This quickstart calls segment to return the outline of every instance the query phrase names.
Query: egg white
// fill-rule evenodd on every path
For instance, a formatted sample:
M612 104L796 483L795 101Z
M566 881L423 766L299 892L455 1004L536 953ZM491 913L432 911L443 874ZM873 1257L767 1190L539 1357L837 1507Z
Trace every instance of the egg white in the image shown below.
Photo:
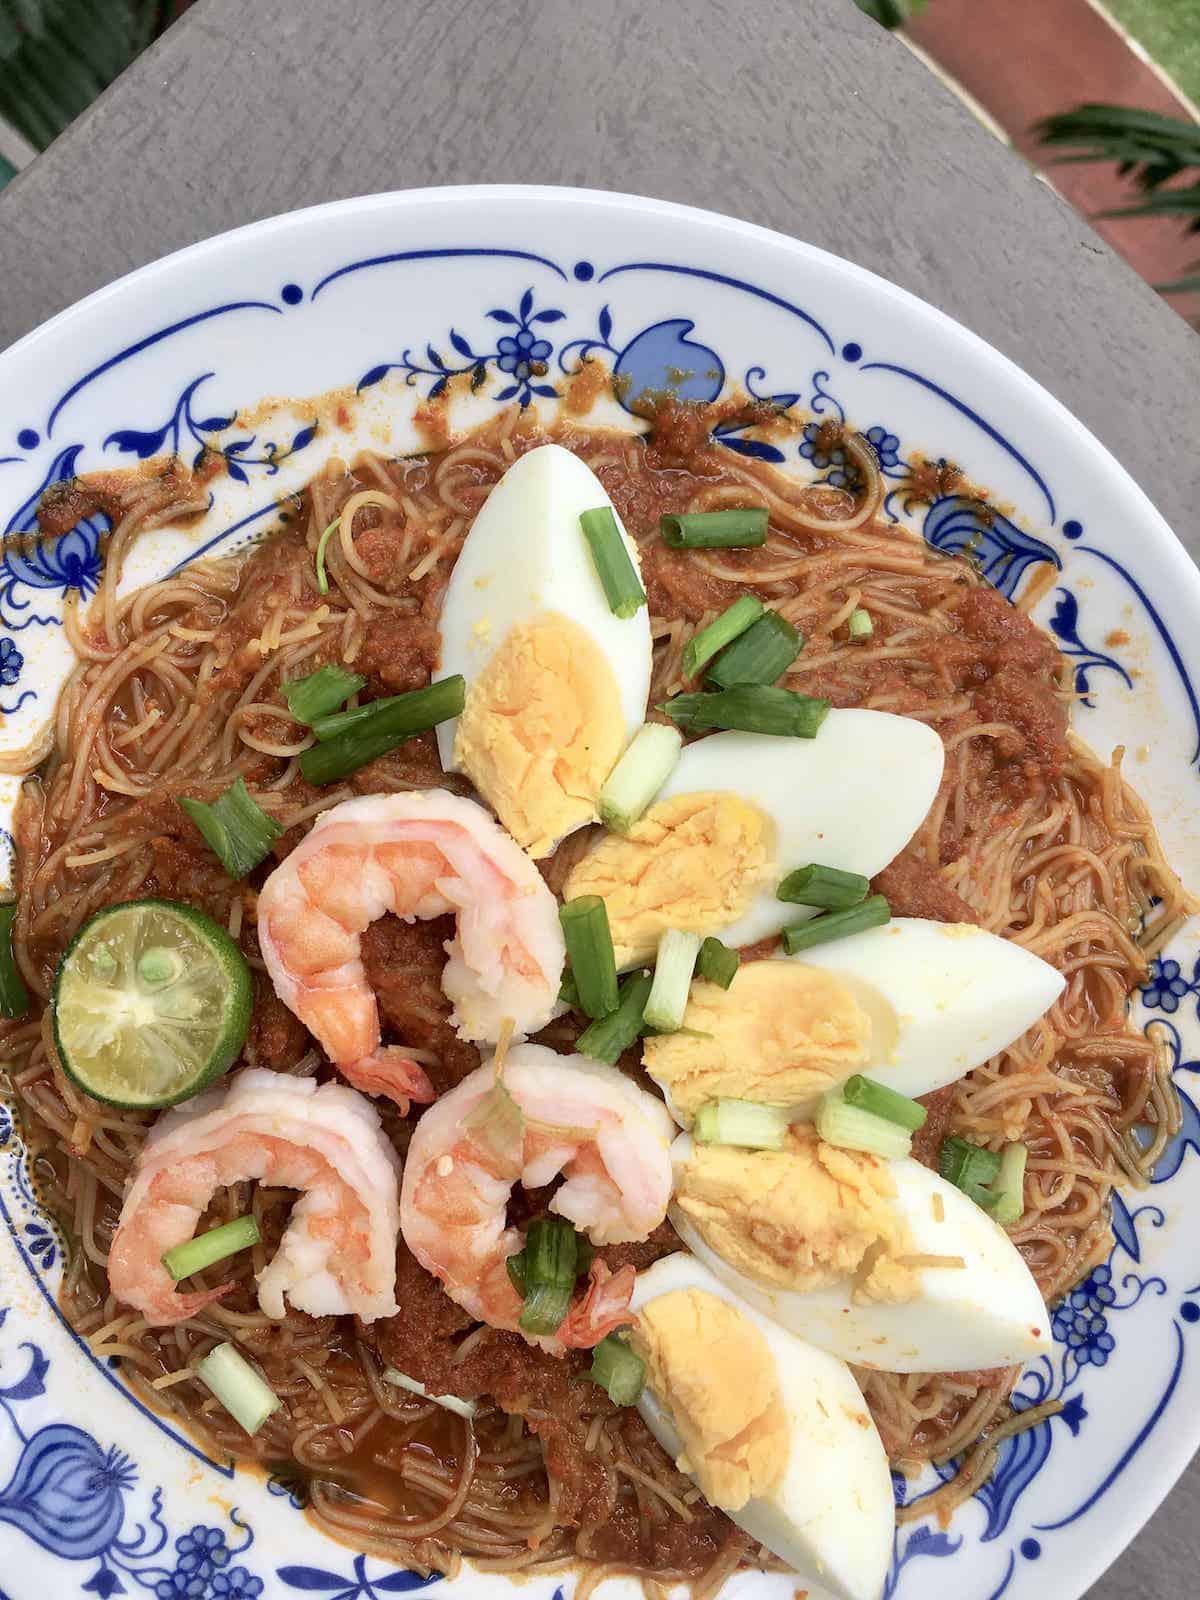
M954 1082L1015 1041L1048 1010L1062 992L1066 981L1054 967L1016 944L970 924L948 924L917 918L894 918L889 924L784 958L823 968L846 983L872 1023L871 1057L860 1070L906 1096L917 1097Z
M558 445L546 444L518 457L490 493L471 528L452 571L442 606L438 676L462 673L468 689L515 627L553 611L585 630L607 661L617 687L626 743L645 719L651 668L651 639L648 609L644 605L629 619L616 618L610 608L578 520L582 511L613 505L598 478L578 456ZM437 736L443 768L453 771L456 719L438 725ZM640 571L637 548L616 519L635 568Z
M731 945L751 944L815 913L810 909L777 899L777 882L793 868L813 863L871 876L887 865L909 841L927 814L940 785L945 758L939 734L917 720L869 710L831 710L814 740L727 731L688 744L656 800L693 793L730 791L759 808L774 824L776 872L736 922L707 930Z
M776 1364L780 1399L787 1418L790 1448L784 1475L770 1494L751 1500L730 1518L793 1568L801 1579L845 1600L879 1600L890 1561L894 1529L894 1503L888 1463L883 1445L851 1373L842 1362L796 1338L745 1301L692 1256L680 1251L639 1274L630 1303L635 1312L657 1297L676 1290L699 1289L717 1296L746 1315L763 1334ZM662 1447L675 1459L683 1447L668 1412L647 1386L637 1406Z
M1020 1364L1050 1349L1050 1315L1029 1269L1004 1230L962 1192L913 1159L886 1163L898 1189L895 1204L906 1220L915 1254L963 1258L965 1267L917 1268L918 1297L900 1304L855 1301L850 1277L805 1293L758 1284L723 1259L704 1240L692 1221L673 1205L669 1217L686 1246L744 1301L795 1335L844 1360L860 1366L901 1373L972 1370ZM691 1158L691 1135L681 1134L672 1145L672 1160L677 1169Z

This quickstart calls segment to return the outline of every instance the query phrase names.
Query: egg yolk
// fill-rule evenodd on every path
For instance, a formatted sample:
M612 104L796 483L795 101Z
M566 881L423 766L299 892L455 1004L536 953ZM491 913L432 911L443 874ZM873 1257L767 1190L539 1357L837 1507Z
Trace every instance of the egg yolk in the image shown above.
M709 1503L731 1513L740 1510L748 1500L768 1493L779 1482L787 1463L789 1440L774 1358L764 1334L744 1313L709 1291L689 1288L669 1292L647 1303L638 1315L632 1334L634 1347L646 1362L648 1386L671 1416L684 1448L676 1465L694 1476Z
M680 1117L690 1124L702 1103L722 1096L807 1111L819 1096L857 1071L867 1060L871 1030L869 1018L841 979L819 968L789 962L759 961L741 965L728 990L702 980L692 984L681 1031L646 1041L643 1065L668 1091Z
M773 875L774 826L761 810L732 792L696 792L652 804L626 836L608 835L576 866L566 882L565 897L594 894L604 897L618 965L628 965L653 955L661 932L670 927L707 935L741 918L759 888Z
M785 1151L745 1150L729 1146L695 1145L690 1159L676 1171L675 1205L691 1220L710 1247L733 1267L761 1285L806 1292L852 1276L855 1299L897 1303L912 1299L917 1290L916 1275L907 1261L914 1253L906 1222L895 1204L895 1185L885 1163L872 1156L826 1144L809 1129L792 1128Z
M550 854L564 835L596 819L599 790L620 755L626 737L618 684L605 656L584 628L558 613L548 613L514 627L469 687L455 738L455 762L466 772L511 835L536 859Z

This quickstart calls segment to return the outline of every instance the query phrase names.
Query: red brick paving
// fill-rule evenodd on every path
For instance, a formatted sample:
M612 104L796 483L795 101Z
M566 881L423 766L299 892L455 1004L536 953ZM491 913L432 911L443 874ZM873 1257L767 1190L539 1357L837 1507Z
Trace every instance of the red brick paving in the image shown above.
M1127 44L1119 32L1085 0L930 0L926 10L907 29L912 39L989 112L1033 164L1045 171L1057 190L1087 217L1100 234L1150 283L1177 279L1200 259L1200 235L1185 236L1176 220L1156 218L1101 220L1095 214L1129 200L1131 187L1110 164L1053 165L1028 130L1038 118L1090 101L1102 101L1177 115L1191 115L1188 107ZM1200 296L1174 297L1172 303L1186 315L1200 314Z

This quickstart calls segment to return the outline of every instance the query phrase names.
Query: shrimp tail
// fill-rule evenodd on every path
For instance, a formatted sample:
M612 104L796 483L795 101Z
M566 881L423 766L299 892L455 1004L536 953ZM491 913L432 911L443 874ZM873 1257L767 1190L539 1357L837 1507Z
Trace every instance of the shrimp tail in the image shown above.
M232 1281L213 1289L186 1293L171 1292L158 1299L153 1306L142 1307L147 1324L154 1327L173 1326L194 1316L211 1304L221 1299L235 1287Z
M438 1097L424 1070L399 1047L384 1047L353 1063L341 1063L338 1068L343 1077L355 1088L368 1095L383 1095L395 1103L402 1115L407 1115L411 1103L430 1104Z
M589 1284L582 1298L573 1305L558 1331L558 1341L567 1348L591 1348L617 1328L635 1320L628 1306L637 1279L633 1265L624 1265L614 1274L600 1258L592 1260L589 1270Z

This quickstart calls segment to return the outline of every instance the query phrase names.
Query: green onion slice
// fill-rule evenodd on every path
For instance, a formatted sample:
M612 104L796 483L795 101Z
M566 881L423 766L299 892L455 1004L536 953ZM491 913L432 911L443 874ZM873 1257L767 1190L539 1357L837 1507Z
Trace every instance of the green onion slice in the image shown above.
M590 1024L576 1041L576 1050L586 1056L613 1064L637 1039L642 1028L644 1007L652 986L650 973L638 972L628 977L620 987L618 1008L607 1016Z
M898 1159L911 1154L911 1136L907 1130L894 1122L847 1103L839 1091L823 1096L815 1118L816 1130L820 1138L830 1145L862 1151L884 1159Z
M696 1114L691 1132L697 1142L779 1151L784 1149L789 1122L788 1114L780 1108L737 1099L723 1098L705 1103Z
M768 512L765 506L697 513L665 514L660 518L660 534L666 544L674 548L723 548L760 546L766 542L768 531Z
M616 1334L609 1334L594 1347L592 1364L586 1376L599 1386L605 1389L614 1403L624 1406L633 1406L641 1395L645 1381L645 1363L629 1345L625 1339Z
M675 727L659 723L645 723L638 731L600 790L599 799L600 818L606 827L618 833L627 833L650 805L678 761L682 747L682 736Z
M720 939L709 935L701 944L697 960L697 975L704 980L715 983L724 989L728 989L740 966L739 952L724 945Z
M500 1160L511 1158L514 1152L520 1150L524 1132L524 1117L522 1111L502 1082L497 1081L463 1119L463 1129L477 1148Z
M527 1286L525 1271L525 1253L523 1249L506 1258L506 1272L515 1291L524 1300Z
M271 846L284 832L283 828L259 807L249 793L243 778L239 779L212 804L181 796L178 802L193 821L230 876L235 879L243 878L268 855Z
M25 1016L29 1009L29 996L17 966L12 946L12 930L17 910L15 903L0 905L0 1015L11 1020L16 1020Z
M848 1104L892 1122L911 1133L923 1127L927 1119L927 1109L916 1101L874 1080L861 1075L854 1075L842 1086L843 1097Z
M857 641L864 640L872 636L874 629L873 621L869 612L864 609L856 609L850 615L847 625L850 638Z
M476 1402L465 1400L453 1395L445 1394L433 1394L419 1381L411 1378L394 1367L386 1367L382 1373L382 1380L428 1400L465 1419L471 1419L476 1415L477 1407Z
M794 662L804 643L803 637L793 625L775 611L768 610L746 631L722 652L708 673L706 682L724 690L740 684L772 685Z
M349 672L337 665L327 664L308 675L282 684L281 689L292 717L307 726L339 709L350 696L360 691L367 681L363 676Z
M1000 1174L1001 1156L958 1136L949 1136L941 1145L938 1164L940 1175L981 1206L987 1208L990 1187Z
M582 1010L592 1019L601 1018L616 1010L619 997L614 951L605 903L600 896L580 896L561 905L559 916L566 944L568 958Z
M829 700L810 697L777 686L759 685L741 685L715 693L687 693L679 695L657 707L686 733L713 729L734 729L771 735L810 738L815 737L830 708Z
M519 1327L524 1332L535 1335L550 1335L557 1331L569 1309L573 1288L550 1284L530 1284L527 1288L523 1310L519 1318Z
M323 531L318 541L315 560L315 566L318 590L321 595L329 593L329 583L325 563L325 554L328 541L340 522L340 514Z
M185 1278L260 1242L261 1234L253 1216L245 1216L211 1229L166 1252L162 1257L163 1264L175 1281Z
M611 506L605 506L581 512L579 521L612 613L622 619L631 618L646 602L646 595Z
M674 1032L682 1026L691 981L701 943L698 934L669 928L660 935L652 984L643 1012L643 1023L659 1032Z
M1025 1212L1024 1184L1028 1153L1026 1146L1020 1143L1006 1145L1001 1155L998 1175L992 1184L987 1206L996 1222L1007 1229L1018 1222Z
M224 1343L215 1347L197 1366L197 1374L224 1407L250 1436L255 1435L265 1422L283 1403L273 1391L231 1343Z
M808 921L791 925L785 928L782 935L785 951L792 955L821 944L852 935L887 923L891 917L890 908L885 897L877 893L860 904L844 910L830 911Z
M564 969L557 998L574 1010L582 1010L578 989L573 974L568 966Z
M786 875L777 888L777 899L830 910L848 909L865 901L870 889L869 879L862 875L816 864L811 864L797 869Z
M325 785L342 778L395 749L411 737L461 713L465 702L465 681L461 675L453 675L418 690L320 720L313 730L321 742L299 755L301 774L314 785ZM352 724L330 732L329 725L343 718L355 718Z
M685 646L682 658L683 672L693 680L716 654L734 641L762 617L765 609L762 602L754 596L744 595L736 600L710 624L693 635Z
M577 1276L578 1236L571 1223L561 1218L534 1218L528 1225L523 1256L527 1291L538 1286L573 1287Z

